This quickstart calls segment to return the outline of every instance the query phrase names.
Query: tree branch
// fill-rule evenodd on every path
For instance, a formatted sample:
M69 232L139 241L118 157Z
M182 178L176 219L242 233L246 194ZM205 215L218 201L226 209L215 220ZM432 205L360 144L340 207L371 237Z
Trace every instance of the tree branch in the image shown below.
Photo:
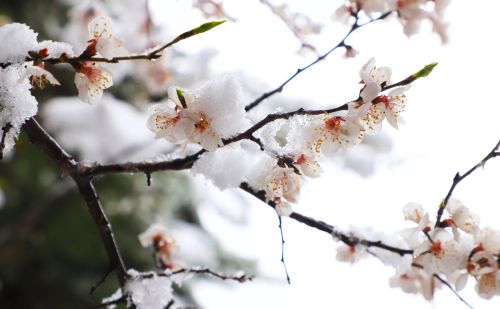
M311 218L296 212L292 212L289 217L292 219L329 234L345 244L351 246L361 245L367 247L376 247L382 249L401 255L413 254L413 250L399 248L384 244L380 241L374 241L362 239L352 235L345 234L335 229L335 227L322 221ZM275 203L271 201L266 201L264 191L257 192L251 188L247 183L241 183L240 188L262 201L274 209L275 207Z
M270 91L263 94L245 107L245 111L250 111L261 103L261 102L277 93L282 92L285 86L301 73L328 57L332 52L341 47L346 47L345 41L352 33L361 28L376 21L385 19L389 15L394 11L390 11L381 15L377 18L371 20L363 24L358 24L359 18L357 14L354 15L355 21L347 33L339 43L325 53L321 55L315 60L307 65L299 69L280 85L274 89Z
M32 143L38 147L50 157L59 167L63 173L69 175L75 181L88 209L96 224L110 263L110 270L117 270L118 279L121 285L124 284L126 276L126 268L114 238L111 226L102 208L97 194L89 177L78 172L78 164L38 123L34 118L29 118L25 123L23 127Z
M457 172L454 177L452 184L447 194L444 199L441 203L437 212L436 218L435 228L440 226L442 216L456 186L464 179L474 172L478 168L484 166L488 160L498 156L500 156L500 151L498 151L500 147L500 139L495 146L481 161L468 170L465 174L461 175Z

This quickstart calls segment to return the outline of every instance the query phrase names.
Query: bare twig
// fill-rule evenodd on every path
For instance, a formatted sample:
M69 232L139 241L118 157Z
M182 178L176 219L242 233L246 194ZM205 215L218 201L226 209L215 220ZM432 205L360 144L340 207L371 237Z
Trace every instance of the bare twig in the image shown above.
M290 278L286 264L284 255L285 243L281 216L278 215L279 225L281 240L281 262L283 265L286 277L287 283L290 284L291 282Z
M159 273L142 273L141 276L143 278L150 278L156 275L162 277L168 277L179 274L203 274L212 276L222 280L230 280L237 281L241 283L253 280L253 276L245 274L237 275L228 275L214 271L208 268L182 268L169 273L165 272Z
M361 25L358 23L359 19L356 13L355 17L355 21L348 32L342 39L339 43L325 53L321 55L315 60L307 65L299 69L280 85L274 89L270 91L263 94L245 107L245 111L250 111L261 103L261 102L277 93L282 92L285 86L297 76L306 70L325 59L327 57L334 51L339 48L346 46L345 41L354 31L363 27L376 21L385 19L389 15L394 11L390 11L381 15L377 18L371 20Z
M456 186L464 179L474 172L478 168L484 166L488 160L498 156L500 156L500 151L498 151L500 147L500 139L493 149L478 163L468 170L465 174L461 175L457 172L454 177L452 184L447 194L444 199L441 203L437 212L436 219L437 217L435 227L439 227L441 222L442 215L451 197Z

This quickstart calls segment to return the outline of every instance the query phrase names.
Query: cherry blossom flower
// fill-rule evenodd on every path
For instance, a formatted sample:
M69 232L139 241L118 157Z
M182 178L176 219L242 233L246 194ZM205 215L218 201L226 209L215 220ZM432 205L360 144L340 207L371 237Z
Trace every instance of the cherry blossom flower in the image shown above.
M318 162L318 160L317 156L310 155L303 153L302 153L298 155L297 154L294 160L294 164L300 171L303 175L313 178L315 178L319 177L322 171L322 170Z
M424 242L421 246L415 250L415 255L422 255L422 265L425 271L430 274L439 273L451 274L453 272L460 269L465 269L467 262L467 258L468 254L472 248L472 243L464 237L457 240L455 240L451 234L442 229L432 232L432 242L430 239Z
M97 63L85 61L76 67L75 82L81 100L90 104L94 104L100 101L104 90L112 86L113 82L111 74L105 69L98 65Z
M401 288L404 292L414 294L420 294L427 300L431 300L433 296L435 288L441 286L440 282L434 279L433 275L426 273L423 269L414 267L408 271L402 274L398 274L390 278L389 283L390 287L394 288L397 287Z
M119 55L123 55L125 52L123 45L123 41L114 36L114 28L112 20L106 16L98 16L91 21L88 25L89 37L89 46L91 50L91 55L94 55L96 51L98 53L105 58L109 59Z
M390 84L390 78L392 72L390 68L386 67L377 67L375 64L375 59L371 58L365 65L363 65L359 73L361 79L361 83L364 85L360 93L360 97L363 99L363 103L368 103L378 96L382 88L382 84Z
M25 75L26 78L30 78L33 86L40 89L44 89L46 84L57 85L61 85L58 81L51 73L40 66L35 65L27 68Z
M169 89L169 95L170 101L166 101L167 106L155 106L152 115L149 119L148 126L158 137L163 137L174 143L183 143L190 142L199 144L204 148L212 151L223 145L222 138L228 138L242 131L250 125L247 119L241 94L241 88L234 78L224 77L210 82L199 90L190 93L176 88Z
M331 155L336 152L340 148L350 146L360 143L363 137L363 132L361 131L361 127L346 117L338 116L327 116L322 118L318 118L314 120L315 130L317 134L314 144L314 148L317 152L321 151L327 155Z
M298 199L300 193L301 181L300 176L296 174L292 168L286 167L275 166L268 174L265 179L266 186L265 188L267 201L268 200L278 203L283 199L284 199L290 202L295 203Z
M368 256L366 249L360 246L343 245L339 247L338 247L336 251L336 260L342 262L347 262L352 264L356 262L357 262L363 258Z
M165 269L172 269L176 267L176 263L172 261L172 255L178 248L174 240L169 237L167 231L165 227L159 224L153 224L145 231L139 235L140 244L144 247L152 246L154 247L156 262L157 260L158 265Z
M478 215L469 211L469 209L463 205L460 201L453 198L450 198L447 204L446 210L451 216L451 218L456 227L467 233L477 233L479 228L479 224L480 220Z
M402 93L410 87L408 84L407 86L399 87L393 90L387 95L383 95L379 96L373 100L368 111L360 121L366 133L372 133L377 132L380 128L383 120L386 119L396 130L400 124L405 122L400 114L404 111L406 104L406 96Z

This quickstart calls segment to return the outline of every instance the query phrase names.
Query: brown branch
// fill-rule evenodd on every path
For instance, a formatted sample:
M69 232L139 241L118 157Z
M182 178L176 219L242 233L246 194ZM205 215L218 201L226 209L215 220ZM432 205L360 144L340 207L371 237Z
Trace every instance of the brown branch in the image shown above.
M150 174L157 171L170 170L184 170L192 167L194 163L205 151L201 150L194 154L188 156L184 158L176 159L170 161L148 162L130 162L104 165L96 163L90 164L80 164L78 168L81 174L90 177L104 174L117 173L133 173L142 172L146 174Z
M376 247L382 249L401 255L413 255L413 250L399 248L384 244L380 241L374 241L362 239L352 235L345 234L335 229L335 227L322 221L311 218L296 212L292 212L289 217L292 219L329 234L345 244L351 246L361 245L367 247ZM241 183L240 188L262 201L274 209L275 207L275 203L271 201L266 201L264 191L257 192L246 183Z
M94 55L86 50L80 55L75 57L69 57L65 54L58 58L41 58L35 55L31 55L25 58L25 62L35 61L39 61L43 63L57 64L66 63L74 65L77 65L85 61L111 63L117 63L121 61L142 60L154 60L159 58L162 56L161 52L166 49L181 41L209 30L223 23L225 21L214 21L205 23L195 28L185 32L179 35L169 42L156 48L148 53L119 56L111 58L98 57L94 57ZM0 63L0 68L5 68L13 64L11 63Z
M488 160L498 156L500 156L500 151L498 151L500 147L500 139L495 146L481 161L468 170L465 174L461 175L457 172L454 177L452 184L447 194L444 199L441 203L437 212L436 219L437 217L435 227L439 227L440 225L442 216L447 205L451 197L456 186L464 179L474 172L478 168L484 166Z
M385 19L389 15L394 11L390 11L381 15L377 18L371 20L361 25L358 23L359 19L356 13L354 16L355 21L347 33L339 43L325 53L321 55L315 60L307 65L299 69L280 85L274 89L270 91L263 94L245 107L245 111L250 111L261 103L261 102L277 93L282 92L285 86L290 82L297 76L306 70L325 59L327 57L334 51L339 48L346 46L345 41L354 31L363 27L376 21Z
M32 143L38 147L50 157L59 167L63 173L69 175L76 183L81 194L84 199L88 209L96 224L110 263L110 270L116 270L119 282L123 286L126 276L126 268L114 238L111 226L102 208L97 194L94 188L90 177L79 173L77 162L42 128L34 118L29 118L25 123L23 127Z
M253 280L253 276L245 274L239 275L228 275L216 272L208 268L183 268L167 273L141 273L139 277L146 279L151 278L156 275L162 277L171 277L171 276L184 273L189 274L204 274L212 276L222 280L232 280L237 281L241 283Z
M194 154L183 158L168 161L150 162L130 162L114 164L109 164L105 165L96 163L88 164L79 164L78 168L80 174L92 177L99 175L114 173L133 173L142 172L146 174L150 174L157 171L172 170L182 170L191 168L196 161L206 150L201 150ZM231 138L223 139L223 144L226 145L246 139L256 142L262 149L263 146L258 139L253 136L254 133L268 124L279 119L288 119L294 116L301 115L316 115L332 113L348 109L347 103L335 108L324 110L308 110L300 109L291 112L270 114L247 130Z

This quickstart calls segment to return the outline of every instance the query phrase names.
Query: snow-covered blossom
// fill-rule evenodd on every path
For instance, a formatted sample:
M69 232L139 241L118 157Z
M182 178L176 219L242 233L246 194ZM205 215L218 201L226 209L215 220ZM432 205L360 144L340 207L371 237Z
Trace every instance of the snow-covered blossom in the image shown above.
M95 104L99 102L103 94L103 90L113 86L113 80L111 74L104 68L95 62L83 61L76 67L75 84L78 90L79 96L84 103Z
M158 265L165 269L171 269L175 267L175 263L173 263L172 258L173 253L177 250L177 246L174 240L170 238L167 229L163 226L159 224L153 224L145 231L139 235L140 244L144 247L153 246L155 253L155 258Z
M12 23L0 27L0 42L2 42L2 47L0 50L0 63L23 63L28 56L28 52L36 50L38 33L36 33L30 28L24 24Z
M5 151L7 152L12 148L19 133L21 127L28 118L36 115L38 108L36 99L32 96L30 91L32 87L29 80L27 70L24 66L18 65L12 65L4 69L0 69L0 127L2 135L4 130L8 130L4 141Z
M26 69L26 72L24 78L31 78L31 79L32 86L43 90L46 84L56 85L60 85L60 84L56 78L48 71L41 67L34 65L36 66L31 66Z
M240 132L249 126L249 122L246 118L243 101L241 95L241 88L235 79L230 77L223 77L210 82L197 91L189 92L173 88L169 89L169 98L166 103L162 103L153 107L153 113L148 122L148 126L158 137L162 137L174 143L183 143L187 142L198 143L207 150L213 150L222 145L222 139L230 137Z
M248 181L248 177L251 172L251 170L255 168L257 157L264 154L259 149L248 149L248 147L243 148L240 143L234 143L229 145L219 148L214 151L203 154L195 163L192 168L192 172L196 174L201 174L212 180L217 187L223 190L229 188L233 188L237 187L242 183Z
M110 59L116 56L122 55L126 52L123 46L123 41L114 35L114 28L113 21L109 17L105 16L98 16L91 21L88 25L89 37L89 45L91 48L95 48L95 51L105 58Z
M140 309L164 309L173 299L172 280L166 276L159 276L153 273L147 278L142 277L140 273L134 270L129 270L127 273L129 276L123 288L124 294L128 296L127 298L128 302L127 306L133 305Z

